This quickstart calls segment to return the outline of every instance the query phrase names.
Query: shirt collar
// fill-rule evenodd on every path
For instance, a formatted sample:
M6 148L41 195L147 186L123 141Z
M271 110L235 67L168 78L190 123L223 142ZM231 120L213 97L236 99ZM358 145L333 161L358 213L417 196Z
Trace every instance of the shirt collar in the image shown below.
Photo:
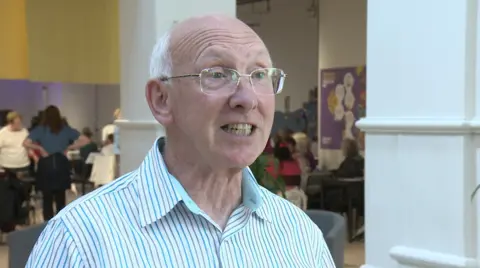
M140 221L140 225L144 227L158 220L167 214L181 201L194 213L198 213L200 209L193 201L180 183L174 176L169 173L163 158L162 153L165 142L165 138L160 138L155 143L138 169L138 190ZM267 206L264 201L266 197L249 168L248 167L243 170L242 187L243 204L254 212L258 217L271 222L271 214Z

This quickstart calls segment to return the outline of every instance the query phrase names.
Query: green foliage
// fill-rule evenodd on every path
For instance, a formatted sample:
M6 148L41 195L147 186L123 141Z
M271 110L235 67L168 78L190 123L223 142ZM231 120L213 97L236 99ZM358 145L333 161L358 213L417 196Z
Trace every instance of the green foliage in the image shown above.
M264 155L260 155L255 161L255 162L250 165L250 168L258 183L270 191L275 194L281 193L285 198L285 185L284 181L281 176L275 177L270 174L266 170L267 166L273 161L275 166L275 170L278 170L278 166L279 162L275 159L270 160L268 156Z

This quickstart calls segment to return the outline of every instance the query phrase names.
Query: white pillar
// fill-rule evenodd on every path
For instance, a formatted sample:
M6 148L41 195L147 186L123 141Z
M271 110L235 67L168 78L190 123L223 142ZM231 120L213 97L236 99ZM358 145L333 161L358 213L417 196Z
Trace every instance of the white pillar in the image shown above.
M120 148L121 152L120 163L120 173L122 174L138 167L157 136L162 130L161 126L154 119L145 100L145 86L149 76L149 58L157 38L164 34L175 22L192 16L219 13L235 16L235 0L178 0L174 1L148 0L135 1L129 0L119 0L120 24L121 81L120 81L122 120L117 121L120 131Z
M477 0L418 1L414 0L368 0L367 45L368 92L367 101L367 117L357 125L366 132L366 267L474 267L480 250L478 237L477 216L478 201L471 202L470 197L476 183L475 151L477 136L475 129L480 121L480 91L475 79L479 76L477 41Z

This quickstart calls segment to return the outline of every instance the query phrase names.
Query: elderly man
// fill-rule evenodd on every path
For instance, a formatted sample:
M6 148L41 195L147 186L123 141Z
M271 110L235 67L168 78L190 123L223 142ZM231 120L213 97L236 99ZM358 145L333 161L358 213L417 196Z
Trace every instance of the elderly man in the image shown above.
M151 78L146 87L146 97L153 115L166 129L167 139L157 141L139 168L71 204L50 221L31 254L27 267L327 267L335 267L320 230L304 213L289 202L259 186L247 166L257 158L265 147L272 125L275 105L274 95L281 91L285 75L283 71L272 66L268 50L253 30L237 19L223 16L206 16L186 20L178 24L158 42L153 53L151 63Z

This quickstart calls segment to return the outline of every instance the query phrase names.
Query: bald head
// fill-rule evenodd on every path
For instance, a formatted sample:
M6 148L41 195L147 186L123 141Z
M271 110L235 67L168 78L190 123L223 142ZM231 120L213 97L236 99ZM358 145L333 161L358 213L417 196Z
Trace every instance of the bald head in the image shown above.
M249 27L244 23L236 18L223 15L207 15L209 16L196 17L185 20L175 25L171 32L169 47L174 70L179 70L185 65L190 65L195 62L199 65L208 65L217 63L221 55L224 58L229 58L233 69L233 64L244 61L251 58L261 58L265 62L261 65L270 65L270 57L264 44L257 34Z
M258 49L248 52L255 57L264 58L268 61L267 65L272 65L268 51L262 41L254 31L244 23L236 18L223 15L209 15L189 18L175 25L157 41L151 56L150 65L150 77L153 79L161 77L168 77L173 75L173 65L178 70L179 64L190 64L201 56L201 52L211 45L218 44L222 47L222 42L231 43L237 43L237 47L242 46L243 50L253 48L256 44Z

